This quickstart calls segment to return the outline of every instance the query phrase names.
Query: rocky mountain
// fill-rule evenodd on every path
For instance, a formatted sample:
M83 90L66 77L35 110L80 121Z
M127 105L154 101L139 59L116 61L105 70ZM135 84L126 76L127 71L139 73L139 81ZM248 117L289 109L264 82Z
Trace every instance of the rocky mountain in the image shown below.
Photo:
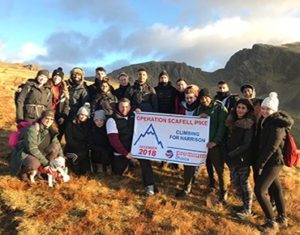
M202 87L209 87L214 94L215 86L219 80L224 80L228 81L232 91L240 94L240 86L246 83L254 84L258 96L265 97L271 91L277 91L279 95L281 108L289 110L293 110L300 115L300 43L293 43L280 46L276 46L260 44L256 44L250 49L243 49L235 53L229 60L223 68L210 73L183 63L171 62L150 62L132 65L121 68L108 75L115 79L120 72L126 72L130 77L132 83L136 78L136 72L140 67L144 67L148 71L150 84L154 86L158 83L158 74L164 69L167 70L173 83L179 78L185 78L189 83L193 83Z

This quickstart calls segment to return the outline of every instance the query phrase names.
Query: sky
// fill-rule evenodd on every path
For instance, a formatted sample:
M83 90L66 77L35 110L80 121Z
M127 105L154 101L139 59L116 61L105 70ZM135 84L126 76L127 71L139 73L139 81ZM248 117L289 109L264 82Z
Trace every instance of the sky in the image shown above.
M64 68L65 73L74 67L82 67L88 75L93 75L95 67L102 66L109 72L127 65L152 61L170 61L183 62L206 71L212 71L224 67L231 55L244 48L250 48L256 43L279 45L300 41L300 0L294 0L202 0L153 0L149 1L135 0L112 0L106 1L90 0L0 0L0 61L37 64L51 70L60 66Z

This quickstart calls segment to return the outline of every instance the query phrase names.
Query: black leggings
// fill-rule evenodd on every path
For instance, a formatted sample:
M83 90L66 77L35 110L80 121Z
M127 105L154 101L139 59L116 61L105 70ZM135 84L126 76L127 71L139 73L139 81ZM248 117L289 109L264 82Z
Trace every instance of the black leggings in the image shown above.
M268 195L268 191L272 198L275 202L278 214L279 215L285 214L285 207L282 189L279 179L279 174L282 167L283 166L279 165L263 169L261 175L256 175L254 191L257 199L267 219L273 219L274 215L270 198Z

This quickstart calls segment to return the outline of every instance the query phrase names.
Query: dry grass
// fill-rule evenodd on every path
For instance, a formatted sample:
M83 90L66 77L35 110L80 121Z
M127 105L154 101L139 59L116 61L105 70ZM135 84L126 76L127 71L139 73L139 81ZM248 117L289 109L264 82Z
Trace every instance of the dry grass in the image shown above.
M100 174L77 178L73 176L71 182L57 185L52 189L48 187L46 181L40 181L35 185L29 185L8 174L7 155L10 151L6 143L9 132L14 129L14 107L12 97L14 87L26 77L34 76L34 71L25 70L21 73L17 66L18 75L11 70L0 70L0 126L1 130L0 137L0 234L7 234L225 234L259 234L256 225L262 223L263 216L258 204L254 201L254 210L257 216L245 221L238 220L234 215L233 206L239 205L240 201L234 195L230 195L227 207L216 203L216 197L214 193L210 193L206 187L208 182L205 170L201 169L192 194L188 200L178 200L173 196L182 185L182 171L162 170L155 166L155 173L160 193L150 198L144 198L143 193L140 172L123 177L107 176ZM284 188L286 205L289 218L289 227L279 234L300 234L300 170L285 168L280 176Z

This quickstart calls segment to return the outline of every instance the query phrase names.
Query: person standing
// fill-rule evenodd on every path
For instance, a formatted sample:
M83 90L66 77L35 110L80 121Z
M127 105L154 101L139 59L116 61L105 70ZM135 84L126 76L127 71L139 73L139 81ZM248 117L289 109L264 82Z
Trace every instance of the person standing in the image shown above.
M70 72L70 77L67 84L70 98L70 110L68 118L68 121L73 121L73 120L76 116L77 112L84 104L85 103L89 101L89 97L86 86L84 82L84 72L81 68L75 67Z
M284 141L286 137L286 130L292 126L294 122L290 116L282 112L278 111L279 101L277 92L271 92L263 101L261 105L261 117L258 123L257 137L258 139L258 156L255 162L255 185L254 189L256 197L265 215L265 223L257 228L262 231L277 230L278 226L277 222L283 225L287 225L286 211L282 189L279 178L280 172L284 165L283 154ZM270 194L275 203L278 214L277 220L275 218L271 202L268 193Z
M199 96L200 104L193 114L194 116L198 116L201 118L205 118L210 117L209 137L209 141L207 144L208 152L207 157L215 168L218 176L219 184L219 198L220 202L225 203L227 198L227 194L224 176L224 166L225 160L222 156L220 146L224 140L225 128L225 120L227 116L227 110L221 102L213 100L207 88L200 89ZM185 188L176 196L184 197L190 193L191 191L195 169L195 167L187 167L190 169L185 172L184 178L185 182Z
M176 114L180 114L184 113L184 111L181 105L181 102L185 101L185 92L184 92L187 86L187 84L185 80L181 78L179 78L176 82L176 88L175 105L175 112Z
M52 72L52 79L50 80L51 86L51 91L53 96L52 103L52 109L55 110L55 120L58 125L59 132L58 139L61 140L65 130L70 108L69 105L69 94L66 82L64 80L64 76L63 69L59 67Z
M125 97L129 99L131 101L132 109L135 111L153 112L157 112L158 110L157 96L154 88L152 87L147 83L148 75L145 69L141 67L138 71L138 78L135 82L133 86L125 93Z
M176 94L176 89L174 88L169 80L169 75L166 70L163 70L159 75L159 82L155 89L157 95L158 105L158 112L161 113L174 114L175 112L175 102L174 102Z
M251 102L247 99L240 99L237 103L235 108L231 112L226 119L225 124L228 130L227 134L226 143L226 147L227 161L233 181L232 183L237 187L237 194L241 197L243 204L242 210L237 213L237 216L243 219L252 215L252 199L253 195L249 180L251 160L252 156L252 146L254 134L255 122L254 110Z
M128 166L129 162L133 157L131 153L131 147L133 135L134 125L134 115L131 110L131 106L130 102L127 98L123 98L118 101L117 109L113 116L108 119L106 125L108 137L109 141L114 150L113 157L113 162L112 169L114 174L118 175L122 175L125 171ZM150 160L140 159L139 160L142 172L143 181L145 189L146 196L151 196L155 194L154 189L154 176Z
M129 82L129 76L124 72L123 72L118 75L119 87L113 92L115 96L116 96L118 100L125 97L125 95L128 89L130 89L131 86Z
M32 122L36 120L41 117L42 112L46 110L51 110L52 106L52 95L50 85L48 81L49 77L49 70L41 70L37 72L36 78L32 81L28 81L22 88L22 90L18 96L16 103L17 104L16 111L16 118L17 122L23 121L27 121Z
M93 99L96 94L100 92L101 83L104 77L106 77L106 70L102 67L97 67L95 70L95 76L94 83L93 83L87 87L88 92L90 99Z
M101 84L101 86L100 93L97 93L92 100L91 106L91 110L92 114L97 110L104 110L106 115L110 117L113 113L113 111L118 101L116 96L111 92L110 88L110 84L106 81L102 81Z
M236 103L239 98L237 94L232 94L229 89L228 83L226 81L222 80L223 81L219 81L217 85L217 93L214 98L215 99L221 101L228 111L229 112L235 107Z

